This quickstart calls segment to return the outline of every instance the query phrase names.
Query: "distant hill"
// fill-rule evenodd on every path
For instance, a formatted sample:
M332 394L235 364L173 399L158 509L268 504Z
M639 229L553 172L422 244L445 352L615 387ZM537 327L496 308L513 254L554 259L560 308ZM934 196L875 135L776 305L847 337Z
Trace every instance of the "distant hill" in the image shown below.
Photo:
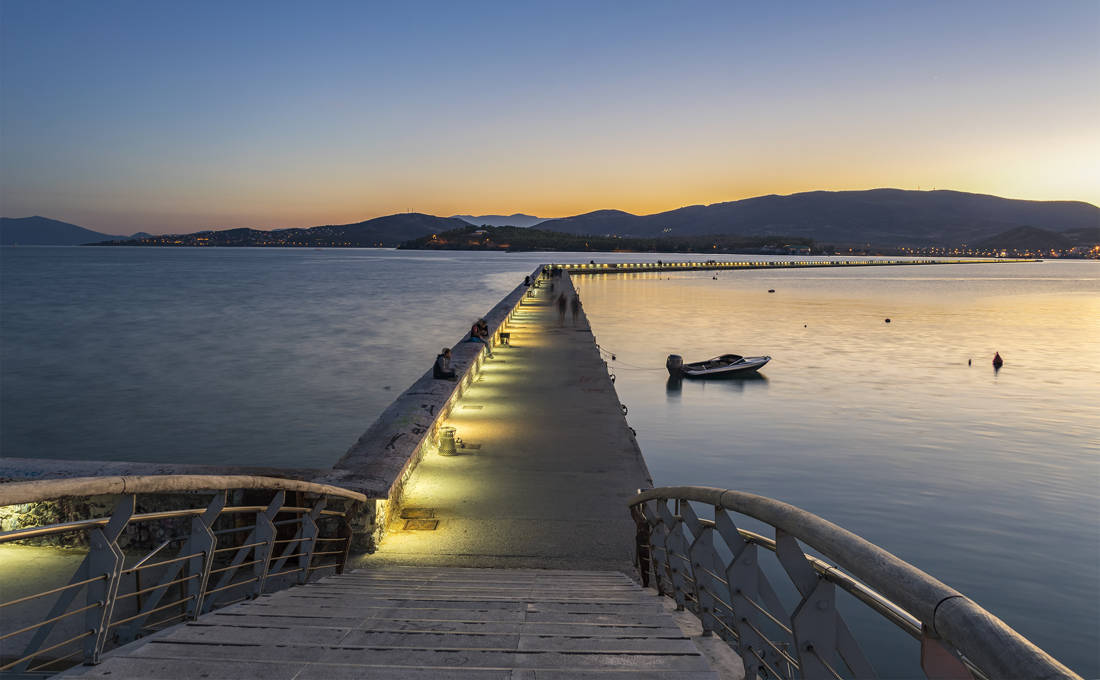
M503 226L530 227L545 221L546 219L519 213L509 215L483 215L479 216L463 215L455 215L451 217L461 219L475 226L490 226L499 227Z
M1062 235L1069 239L1075 246L1095 245L1100 244L1100 225L1078 229L1072 229L1062 232Z
M72 224L39 216L21 218L0 218L0 245L77 245L106 240L124 239L128 237L110 235L94 231Z
M543 221L539 228L555 231L582 234L657 237L715 234L763 235L778 234L811 238L818 242L842 244L915 245L954 245L976 242L1021 225L1032 225L1055 232L1094 228L1100 224L1100 208L1084 202L1062 201L1026 201L952 191L911 191L895 189L876 189L867 191L811 192L786 196L770 195L724 203L691 206L656 214L639 216L615 210L603 210L573 217Z
M1006 231L974 244L974 247L984 250L1000 250L998 249L1041 251L1066 249L1075 245L1074 240L1063 234L1029 226L1024 226Z
M921 192L890 189L860 191L799 193L787 196L770 195L723 203L692 206L650 215L636 215L618 210L602 210L565 218L537 221L540 230L562 234L672 240L678 244L694 244L697 237L725 237L723 243L747 243L763 239L780 245L802 241L841 247L861 247L866 243L878 248L976 246L996 237L1050 239L1040 234L1016 230L1022 226L1063 236L1073 247L1100 245L1100 208L1089 203L1068 201L1026 201L952 191ZM401 213L350 224L274 230L243 228L208 230L184 235L158 235L112 236L42 217L1 220L0 243L67 245L90 243L113 245L393 247L412 240L470 226L492 225L491 220L518 222L540 219L525 214L441 217L417 213ZM1028 246L1006 242L1003 247L1024 248Z
M430 234L462 227L466 224L460 219L439 217L420 213L400 213L346 225L332 225L315 227L304 230L287 230L285 231L304 232L312 239L343 239L354 245L365 245L378 244L384 247L394 247L407 240Z
M398 248L432 250L483 250L595 252L620 251L662 253L679 252L705 253L709 256L719 253L768 253L813 252L813 243L808 239L780 239L784 246L776 246L772 237L701 236L658 238L579 235L548 231L536 228L478 226L468 225L463 228L429 235L405 242Z
M196 233L153 236L125 241L113 239L95 245L155 246L261 246L362 247L394 247L407 240L469 226L465 221L455 218L444 218L418 213L401 213L345 225L327 225L308 228L282 229L269 231L246 228L201 231Z

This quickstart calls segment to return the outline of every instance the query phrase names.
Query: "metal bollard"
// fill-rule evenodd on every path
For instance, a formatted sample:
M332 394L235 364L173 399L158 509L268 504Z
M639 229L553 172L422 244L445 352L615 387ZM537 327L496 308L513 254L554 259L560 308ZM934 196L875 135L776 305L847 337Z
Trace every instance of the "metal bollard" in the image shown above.
M457 455L455 436L456 429L451 426L444 426L440 428L439 447L439 454L445 456L452 456Z

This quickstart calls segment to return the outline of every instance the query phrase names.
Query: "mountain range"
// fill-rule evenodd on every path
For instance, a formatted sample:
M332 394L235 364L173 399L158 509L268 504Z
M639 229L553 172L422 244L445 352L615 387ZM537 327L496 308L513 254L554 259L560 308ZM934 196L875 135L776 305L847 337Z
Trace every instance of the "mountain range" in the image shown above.
M97 241L112 240L125 240L132 237L111 235L98 232L69 223L38 216L21 218L0 218L0 245L79 245ZM138 233L135 237L142 236Z
M541 230L571 234L649 238L712 235L765 236L812 239L819 243L842 245L915 246L976 244L1023 226L1064 235L1071 243L1095 242L1094 235L1100 227L1100 208L1089 203L1070 201L1028 201L952 191L911 191L895 189L876 189L867 191L811 192L782 196L772 195L716 204L691 206L649 215L638 215L616 210L602 210L576 216L536 222ZM494 221L517 222L540 219L524 214L441 217L419 213L401 213L349 224L273 230L239 229L207 230L184 235L122 237L103 234L42 217L14 219L4 218L0 226L0 243L65 245L104 241L116 245L212 245L392 247L413 239L469 226L492 225Z
M182 235L156 235L122 241L111 240L93 245L210 246L335 247L394 247L413 238L474 226L460 219L439 217L420 213L398 213L351 224L269 230L243 228L208 230Z
M530 227L545 221L547 219L520 213L516 213L511 215L483 215L479 216L465 215L455 215L451 217L461 219L473 225L480 226L489 226L500 227L505 226L524 227L522 228Z
M1080 201L1028 201L952 191L911 191L895 189L876 189L867 191L809 192L786 196L770 195L724 203L690 206L666 212L641 216L615 210L603 210L567 218L547 220L538 226L545 230L577 234L635 236L668 236L712 234L775 235L811 238L818 242L845 244L908 245L915 246L938 245L954 246L979 241L1013 228L1027 225L1055 232L1100 227L1100 208Z

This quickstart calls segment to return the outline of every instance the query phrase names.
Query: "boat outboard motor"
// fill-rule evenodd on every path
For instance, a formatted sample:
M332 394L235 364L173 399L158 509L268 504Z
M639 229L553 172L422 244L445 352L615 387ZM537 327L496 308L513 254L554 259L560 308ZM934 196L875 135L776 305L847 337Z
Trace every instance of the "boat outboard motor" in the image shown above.
M666 367L670 375L676 377L682 376L682 369L683 363L682 356L673 354L670 354L666 360Z

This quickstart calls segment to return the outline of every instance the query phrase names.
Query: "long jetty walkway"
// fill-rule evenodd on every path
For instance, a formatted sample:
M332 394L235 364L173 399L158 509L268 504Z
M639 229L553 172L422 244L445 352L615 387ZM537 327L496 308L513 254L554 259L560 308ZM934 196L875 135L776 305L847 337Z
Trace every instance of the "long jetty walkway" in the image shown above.
M361 562L459 566L629 570L635 528L626 510L627 499L653 484L582 311L560 313L553 301L560 293L571 299L574 291L568 275L534 289L512 316L508 346L498 346L447 420L461 442L455 456L430 456L421 461L405 486L401 514L376 553Z

